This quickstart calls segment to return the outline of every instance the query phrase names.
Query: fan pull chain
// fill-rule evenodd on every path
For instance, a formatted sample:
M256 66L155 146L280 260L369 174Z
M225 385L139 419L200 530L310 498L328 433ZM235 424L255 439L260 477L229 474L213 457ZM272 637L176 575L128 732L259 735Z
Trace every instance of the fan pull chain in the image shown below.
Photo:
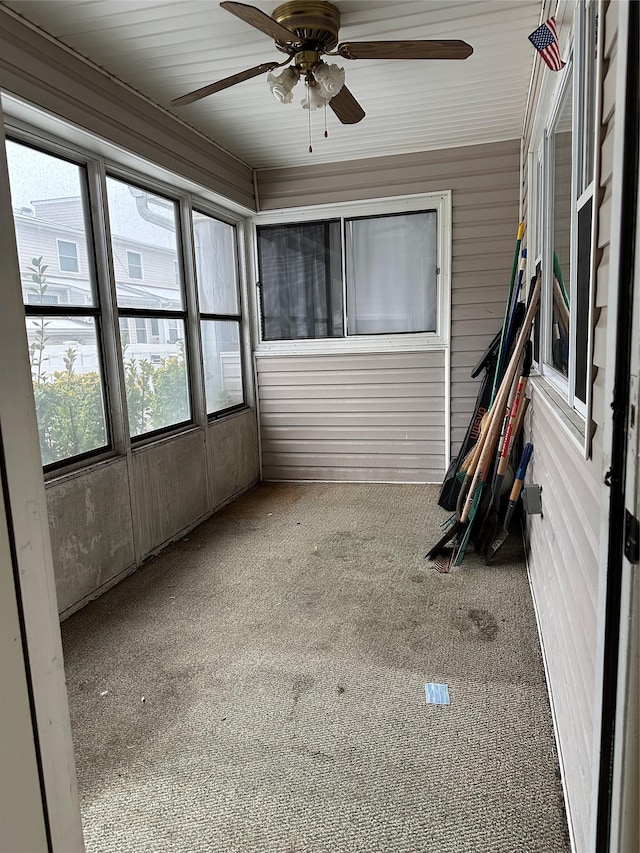
M309 107L308 112L308 128L309 142L309 146L308 150L311 155L313 151L313 150L311 142L312 141L311 136L311 110Z
M324 138L328 138L329 134L328 135L327 122L327 106L325 102L324 109Z

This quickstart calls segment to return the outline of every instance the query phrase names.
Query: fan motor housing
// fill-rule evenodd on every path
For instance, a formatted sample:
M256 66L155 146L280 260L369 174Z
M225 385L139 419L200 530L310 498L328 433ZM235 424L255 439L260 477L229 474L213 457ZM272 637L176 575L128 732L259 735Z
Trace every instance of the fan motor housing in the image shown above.
M290 0L276 8L272 14L273 18L280 24L298 35L306 48L310 47L325 52L332 50L338 45L338 34L340 26L340 14L338 8L331 3L320 0ZM287 53L292 53L291 45L284 44L276 41L277 48Z

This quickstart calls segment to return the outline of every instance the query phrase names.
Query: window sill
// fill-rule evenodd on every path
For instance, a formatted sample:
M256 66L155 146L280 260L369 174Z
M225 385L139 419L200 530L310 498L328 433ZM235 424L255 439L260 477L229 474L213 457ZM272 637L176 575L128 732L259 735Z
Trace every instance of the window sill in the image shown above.
M394 352L408 352L437 350L441 351L448 348L448 343L436 334L409 334L403 335L354 336L347 338L271 342L258 344L254 352L255 356L286 355L369 353Z
M169 443L186 436L203 430L202 426L192 423L181 424L172 429L170 427L159 433L148 435L142 434L132 439L131 451L133 456L145 451L153 449L163 444Z
M568 404L548 380L540 374L531 372L531 385L536 395L553 413L567 434L581 452L584 448L585 434L585 420L574 410Z
M44 473L45 485L45 489L66 481L72 480L90 473L100 468L115 464L124 460L126 456L114 450L109 450L90 458L86 458L80 461L70 461L68 465L61 468L54 469Z
M239 416L244 415L253 410L252 407L245 403L222 411L218 413L208 415L207 426L210 427L223 421Z

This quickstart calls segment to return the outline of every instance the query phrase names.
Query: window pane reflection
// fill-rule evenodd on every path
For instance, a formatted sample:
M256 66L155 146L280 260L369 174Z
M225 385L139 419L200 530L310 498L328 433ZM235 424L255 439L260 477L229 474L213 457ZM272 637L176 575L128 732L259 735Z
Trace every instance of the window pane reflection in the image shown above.
M187 421L190 417L190 408L187 367L184 350L184 320L172 318L133 317L120 319L120 331L124 365L129 425L132 437Z
M201 323L207 411L210 414L244 403L240 341L240 327L237 321L212 321L206 320Z
M120 307L163 310L183 310L183 301L180 282L176 275L176 265L178 258L177 206L175 202L136 186L107 177L107 191L113 262L116 285L117 302Z
M554 245L553 268L553 304L550 349L551 362L554 367L566 376L568 372L569 318L569 295L571 276L571 259L572 139L572 94L571 79L569 79L554 131L553 231Z
M85 172L84 167L8 139L6 147L11 193L24 303L31 305L95 306L93 281L93 258L87 234L85 214Z
M233 226L196 211L193 211L193 228L198 289L201 313L212 314L239 314L238 282L235 229Z
M102 387L102 374L95 320L90 317L42 316L27 316L26 325L41 452L43 465L50 465L65 459L92 451L107 445L107 434L105 408Z

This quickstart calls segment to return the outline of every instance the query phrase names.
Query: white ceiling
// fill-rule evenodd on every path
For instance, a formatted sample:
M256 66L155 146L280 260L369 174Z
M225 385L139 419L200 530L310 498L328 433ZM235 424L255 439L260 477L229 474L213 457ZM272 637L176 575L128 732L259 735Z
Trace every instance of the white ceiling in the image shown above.
M526 37L539 23L542 0L333 0L341 12L340 41L400 39L461 38L474 46L474 54L465 61L399 61L330 59L345 66L347 85L368 114L358 125L343 126L328 109L329 139L323 139L324 110L311 113L314 154L308 154L308 113L298 104L303 93L298 86L292 105L281 105L271 95L264 75L172 112L254 168L264 168L348 160L518 138L521 133L527 93L535 52ZM263 62L280 61L284 58L269 38L218 6L217 0L6 0L5 5L165 108L172 98ZM270 15L279 1L251 3Z

